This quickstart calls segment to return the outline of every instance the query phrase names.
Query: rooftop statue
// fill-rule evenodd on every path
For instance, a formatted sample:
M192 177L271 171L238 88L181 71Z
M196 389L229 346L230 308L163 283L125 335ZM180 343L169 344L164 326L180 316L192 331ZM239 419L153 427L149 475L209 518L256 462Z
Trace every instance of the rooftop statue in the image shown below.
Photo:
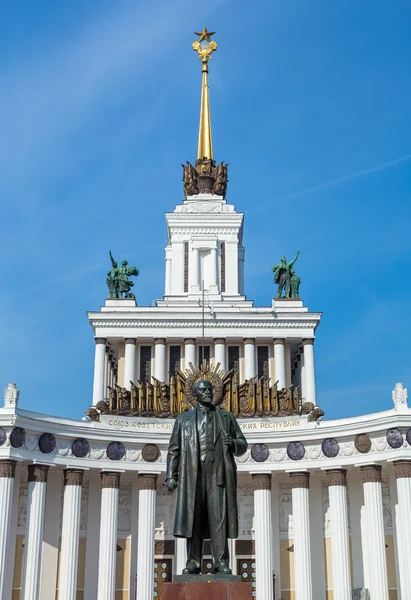
M135 295L129 291L134 286L134 282L129 279L130 276L138 276L139 272L137 268L133 266L128 266L128 260L123 260L120 267L113 257L110 250L109 254L112 265L112 267L108 273L107 280L106 280L109 291L109 299L120 298L130 298L135 299Z
M191 389L197 406L177 416L168 449L166 483L171 492L177 487L177 501L174 530L175 537L187 538L187 562L182 574L193 575L201 573L202 565L204 539L210 539L215 573L222 574L231 574L229 563L228 538L238 538L237 482L235 456L242 456L247 451L247 442L233 414L215 405L222 401L221 386L216 386L215 391L210 380L200 378Z
M277 300L282 297L284 291L284 297L288 299L295 298L299 298L299 287L301 280L296 274L293 268L294 264L298 258L300 253L298 250L294 258L291 262L287 262L286 257L283 256L280 263L272 267L272 272L274 272L274 281L278 286L276 297Z

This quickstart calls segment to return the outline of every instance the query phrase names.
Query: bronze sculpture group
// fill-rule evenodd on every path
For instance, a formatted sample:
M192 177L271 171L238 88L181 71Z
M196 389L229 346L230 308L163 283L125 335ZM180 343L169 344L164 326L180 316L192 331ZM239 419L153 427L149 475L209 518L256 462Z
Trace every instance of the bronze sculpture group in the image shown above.
M135 295L129 290L134 286L134 282L129 279L130 276L138 276L140 271L135 267L128 267L128 260L123 260L120 267L114 259L110 250L109 254L112 266L112 267L108 273L106 282L109 290L109 299L115 299L122 298L135 299Z
M281 262L273 267L272 270L274 273L274 281L278 286L276 297L277 300L282 297L283 291L285 299L295 299L299 298L299 288L301 280L296 274L293 268L294 264L298 258L300 252L298 251L292 261L287 262L285 255L281 258Z

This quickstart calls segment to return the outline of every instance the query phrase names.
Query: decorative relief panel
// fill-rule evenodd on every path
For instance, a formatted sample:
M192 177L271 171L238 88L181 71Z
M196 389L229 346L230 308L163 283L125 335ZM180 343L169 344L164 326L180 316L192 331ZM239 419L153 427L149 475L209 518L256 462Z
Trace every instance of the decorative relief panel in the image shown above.
M123 532L130 532L131 528L131 515L132 493L132 486L131 482L128 482L123 485L120 484L119 494L118 517L118 531Z
M255 486L251 484L243 484L238 486L239 508L239 535L252 535L254 527L254 494Z
M383 509L384 523L384 527L389 529L392 528L393 523L392 522L391 502L390 487L390 482L389 477L382 477L382 497Z
M89 492L89 482L87 481L83 484L81 500L80 521L80 531L86 531L87 529L88 508Z
M26 524L27 514L27 506L28 494L27 479L21 479L19 497L18 520L17 523L18 528L25 528Z
M279 521L280 533L286 534L289 538L293 538L293 526L292 503L292 485L287 483L279 483L279 494L278 498L279 506Z

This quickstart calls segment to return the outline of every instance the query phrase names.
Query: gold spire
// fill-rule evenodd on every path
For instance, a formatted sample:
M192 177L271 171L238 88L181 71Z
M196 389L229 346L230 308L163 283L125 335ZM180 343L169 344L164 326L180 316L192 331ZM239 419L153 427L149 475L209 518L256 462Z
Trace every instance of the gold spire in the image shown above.
M198 154L197 159L200 160L204 159L213 160L212 138L210 112L208 80L208 62L211 57L212 52L217 49L217 43L211 40L211 36L216 32L208 32L205 26L201 32L194 32L200 39L192 43L193 50L198 53L198 58L202 60L202 87L199 130L198 147Z

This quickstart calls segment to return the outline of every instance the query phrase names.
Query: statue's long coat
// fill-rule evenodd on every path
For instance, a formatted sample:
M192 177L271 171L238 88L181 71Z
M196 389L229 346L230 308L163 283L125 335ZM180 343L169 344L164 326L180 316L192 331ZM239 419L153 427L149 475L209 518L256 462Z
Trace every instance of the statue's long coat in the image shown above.
M192 409L177 416L169 444L167 460L167 479L173 478L178 482L177 493L178 492L174 531L174 537L190 538L192 535L199 455L196 410ZM217 472L217 485L226 485L227 517L228 527L227 538L238 538L237 479L236 467L234 456L242 456L247 451L247 442L241 431L233 414L220 408L216 408L214 439L215 465ZM224 443L224 433L229 433L234 440L235 448L230 450ZM209 539L209 532L204 532L204 538Z

